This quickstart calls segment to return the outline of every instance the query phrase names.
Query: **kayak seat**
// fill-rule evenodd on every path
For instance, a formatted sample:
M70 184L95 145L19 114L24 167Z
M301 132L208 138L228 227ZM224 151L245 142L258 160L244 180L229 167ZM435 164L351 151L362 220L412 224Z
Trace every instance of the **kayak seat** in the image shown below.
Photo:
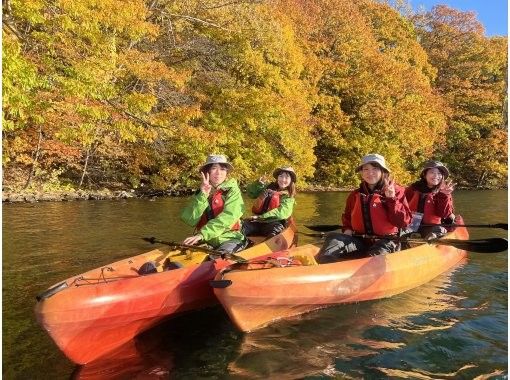
M150 274L157 273L157 268L155 262L151 261L147 261L149 262L144 263L137 271L139 275L146 275Z
M169 257L168 259L167 257L163 263L163 271L166 271L175 269L179 269L183 267L183 266L181 263L170 261Z

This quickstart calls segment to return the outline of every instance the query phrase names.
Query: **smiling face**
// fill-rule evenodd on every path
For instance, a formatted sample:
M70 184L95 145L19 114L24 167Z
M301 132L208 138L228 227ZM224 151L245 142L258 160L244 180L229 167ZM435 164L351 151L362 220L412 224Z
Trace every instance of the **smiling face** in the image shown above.
M289 173L284 171L283 171L278 175L277 179L278 185L280 189L285 189L291 184L292 180L292 179Z
M425 179L428 187L432 188L440 184L443 178L443 175L441 171L437 168L431 168L426 171L425 175Z
M383 175L383 171L382 170L379 166L368 163L368 164L363 165L361 171L361 176L364 182L365 181L371 188L373 187L380 181Z
M208 170L209 174L209 181L212 186L216 187L218 186L225 181L228 171L227 172L227 167L220 164L212 164Z

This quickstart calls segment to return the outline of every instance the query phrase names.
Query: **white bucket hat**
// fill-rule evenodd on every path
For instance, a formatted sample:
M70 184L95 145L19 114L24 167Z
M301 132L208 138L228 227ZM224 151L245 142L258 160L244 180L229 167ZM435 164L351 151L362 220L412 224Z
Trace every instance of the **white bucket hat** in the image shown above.
M229 171L233 170L233 165L229 163L226 156L225 155L221 155L211 154L212 155L208 155L208 156L205 163L200 167L199 171L202 172L206 171L209 165L218 164L226 165L227 166L227 170Z
M358 172L362 170L363 165L368 164L372 164L374 163L378 165L385 171L389 173L390 171L386 165L385 159L382 155L378 154L368 154L362 158L362 163L358 166L356 171Z

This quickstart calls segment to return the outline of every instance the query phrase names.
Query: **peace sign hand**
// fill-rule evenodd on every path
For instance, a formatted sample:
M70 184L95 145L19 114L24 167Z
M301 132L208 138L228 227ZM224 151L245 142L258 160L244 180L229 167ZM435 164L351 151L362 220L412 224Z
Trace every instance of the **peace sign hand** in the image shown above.
M209 196L210 192L212 187L209 181L209 174L208 172L204 174L205 173L201 172L202 178L202 182L200 188L201 191L207 196Z
M447 195L451 194L453 192L455 184L450 180L445 180L447 181L442 181L439 187L439 191Z
M383 191L384 191L384 195L388 198L394 198L396 194L395 185L394 179L390 177L383 179L384 184Z

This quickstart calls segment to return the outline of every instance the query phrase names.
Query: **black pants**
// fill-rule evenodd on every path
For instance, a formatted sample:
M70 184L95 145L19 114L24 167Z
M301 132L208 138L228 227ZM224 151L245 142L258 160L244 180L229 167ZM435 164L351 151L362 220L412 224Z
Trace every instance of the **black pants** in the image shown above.
M329 263L339 261L343 259L352 258L356 255L361 256L374 256L387 253L395 252L400 250L400 243L389 239L378 239L372 244L358 237L343 234L343 233L334 232L327 235L326 239L317 256L317 261L320 263Z
M258 236L271 237L275 236L284 230L286 225L286 221L275 221L271 222L253 221L245 221L242 226L242 230L243 234L247 237L252 236Z
M219 251L223 253L235 253L242 250L246 248L248 244L248 240L246 239L241 240L233 239L222 243L221 245L216 248L216 251Z

